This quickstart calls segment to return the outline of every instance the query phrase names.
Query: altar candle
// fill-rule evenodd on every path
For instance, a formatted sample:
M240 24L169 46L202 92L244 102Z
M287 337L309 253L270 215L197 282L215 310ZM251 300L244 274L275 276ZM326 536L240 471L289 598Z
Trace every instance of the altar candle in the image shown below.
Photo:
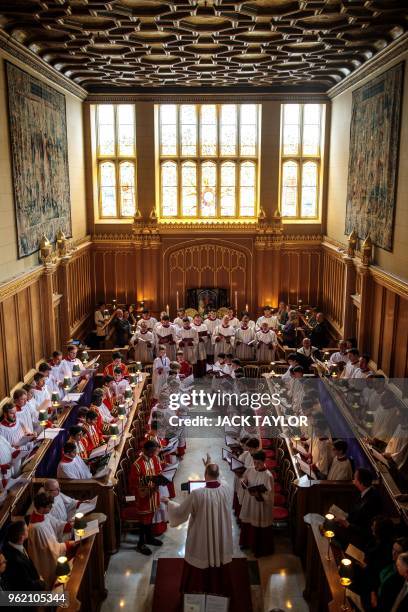
M169 306L167 303L166 308L167 315L169 315Z
M237 306L237 291L235 291L235 309L236 313L238 309Z
M176 291L176 307L178 311L179 308L179 293L180 292Z
M248 312L249 312L249 307L247 303L245 306L245 311Z

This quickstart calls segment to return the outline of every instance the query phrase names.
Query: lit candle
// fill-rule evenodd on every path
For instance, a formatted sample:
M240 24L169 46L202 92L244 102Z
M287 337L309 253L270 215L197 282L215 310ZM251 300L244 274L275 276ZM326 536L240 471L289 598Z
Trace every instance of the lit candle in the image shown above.
M235 309L236 313L238 309L237 302L237 291L235 291Z
M245 311L248 312L249 312L249 307L247 303L245 306Z
M119 404L118 407L118 417L120 420L124 420L126 417L126 408L124 404Z
M169 304L167 304L166 307L166 312L168 316L169 314Z
M180 292L176 291L176 307L178 311L179 308L179 293Z
M125 399L131 399L133 395L132 390L130 387L125 389Z

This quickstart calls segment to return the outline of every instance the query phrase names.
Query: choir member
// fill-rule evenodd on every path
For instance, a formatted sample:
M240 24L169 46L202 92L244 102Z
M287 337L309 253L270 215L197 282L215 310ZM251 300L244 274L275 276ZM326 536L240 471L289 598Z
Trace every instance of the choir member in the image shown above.
M397 565L397 561L400 554L408 552L408 537L400 537L393 541L392 556L392 562L381 570L379 576L379 583L377 591L371 592L371 604L373 608L379 612L386 612L392 608L393 604L401 590L404 584L404 577L398 572Z
M134 360L143 363L149 363L153 361L154 333L150 331L145 320L141 320L140 323L130 341L130 343L133 347L134 351Z
M124 378L122 372L120 368L115 368L113 374L113 381L109 382L110 389L113 395L114 402L117 403L123 401L125 392L129 385L128 380Z
M329 366L336 366L339 362L346 363L348 362L347 344L346 340L340 340L338 344L338 346L339 350L335 352L332 353L329 360Z
M318 355L319 351L318 351L317 347L313 346L309 338L305 337L302 341L302 346L295 352L300 356L301 364L305 371L309 371L311 366L315 359Z
M325 420L316 416L313 421L313 435L309 442L309 463L310 461L312 471L317 475L318 479L323 480L327 479L333 457L332 454L332 445L330 437L328 433L327 424Z
M51 400L51 395L47 388L45 383L46 381L45 377L41 372L36 372L33 377L34 385L33 393L38 406L39 405L47 403L46 402Z
M135 497L135 511L140 524L140 533L137 547L137 551L144 555L150 555L152 552L148 545L161 546L163 543L152 535L152 524L154 515L160 505L160 495L158 487L154 481L149 477L157 476L161 473L162 469L160 461L157 455L160 449L160 445L155 440L147 440L143 446L143 451L132 465L130 470L129 479L129 493Z
M242 451L238 458L238 460L242 462L246 468L252 467L254 466L253 455L260 449L260 443L257 438L246 435L240 438L240 443L242 447ZM235 474L234 481L234 496L233 507L236 514L239 517L240 512L244 495L244 489L241 483L241 478Z
M51 369L50 374L50 378L52 378L55 384L58 388L60 398L64 398L63 397L65 393L63 387L64 372L62 364L63 356L61 351L55 351L52 353L52 357L49 363Z
M263 321L260 326L260 330L256 332L256 338L257 342L256 349L256 354L258 362L263 363L269 363L275 360L275 351L277 344L277 338L275 333L272 329L268 327L268 321Z
M240 323L239 319L235 316L234 310L232 307L228 307L228 314L227 314L229 322L229 325L235 329L237 329Z
M127 366L123 362L123 355L118 351L112 352L112 362L110 363L104 368L103 373L104 376L112 376L113 378L115 368L119 368L120 369L123 377L129 377L129 372Z
M105 345L105 341L107 333L107 329L109 320L105 320L105 316L106 304L101 302L102 303L98 303L94 313L94 321L96 332L96 338L99 348L103 348Z
M118 308L113 314L110 320L110 322L115 332L114 341L114 345L121 348L127 345L131 336L131 328L130 321L124 317L123 309Z
M408 552L404 553L401 553L398 557L396 565L398 573L404 580L403 585L394 602L392 606L391 612L403 612L407 609L408 605Z
M295 414L299 414L301 411L302 404L304 396L304 381L303 377L304 373L302 366L292 366L290 369L291 379L292 377L292 383L289 389L288 394L291 401L292 409Z
M187 362L192 365L195 365L197 361L197 348L199 341L198 335L195 329L192 328L191 323L189 318L185 317L183 320L183 325L181 329L180 328L177 335L178 337L178 345L179 349L183 350L184 357Z
M60 388L59 384L51 374L52 370L51 366L48 363L44 362L38 366L38 372L42 374L44 378L45 387L51 399L52 393L60 393Z
M212 463L207 455L204 479L206 483L205 487L193 491L179 504L172 501L168 501L168 510L171 527L176 527L189 520L185 550L185 555L181 589L183 593L200 592L212 593L223 596L233 596L232 587L231 565L233 552L231 507L232 497L230 489L219 481L219 466Z
M340 480L345 481L352 480L353 476L353 471L351 463L347 455L348 443L344 440L339 439L334 441L332 450L333 454L333 458L327 477L328 480Z
M177 331L176 326L170 323L169 315L165 314L161 317L161 322L156 325L154 333L155 335L155 340L156 352L158 352L158 348L161 344L166 347L166 353L171 362L176 360L177 340Z
M60 373L62 376L62 378L67 377L72 378L72 373L74 365L78 366L81 371L85 369L81 361L77 356L78 349L77 346L71 344L67 346L67 352L66 357L62 360L60 368Z
M97 426L97 422L98 416L96 412L92 410L88 410L85 417L85 422L82 427L85 435L84 440L85 445L88 453L89 454L97 447L103 444L104 440L103 436L98 430Z
M72 479L92 479L92 473L81 457L77 453L77 448L75 442L65 442L63 453L61 460L58 465L57 472L57 478L59 479L63 478Z
M158 400L161 390L165 386L170 368L170 360L166 354L166 346L160 345L158 348L158 356L154 359L153 364L152 377L153 393L153 397Z
M214 364L212 370L213 372L217 377L225 374L225 360L226 356L225 353L221 352L218 355L217 359Z
M266 305L263 309L263 315L257 319L256 324L256 330L260 330L263 323L267 324L268 329L277 330L279 326L279 322L278 317L270 306Z
M354 375L354 378L361 379L365 379L369 377L374 375L374 372L371 371L369 367L370 357L368 354L364 354L360 357L358 367Z
M214 362L214 346L212 342L212 338L215 328L222 322L217 318L217 314L216 309L210 308L208 315L208 317L204 320L204 324L207 328L208 332L208 336L205 344L206 346L207 362L211 364Z
M67 441L75 444L77 455L84 460L88 459L88 455L85 438L85 433L83 427L79 425L76 425L69 428L69 435Z
M288 319L283 328L283 344L284 344L290 347L297 347L297 335L298 319L296 311L290 311L288 314Z
M17 389L13 394L13 400L16 411L17 419L21 422L24 427L26 431L35 432L38 426L38 413L36 409L33 405L28 403L28 397L27 392L23 389Z
M180 308L178 309L177 310L177 317L174 319L173 324L180 330L183 326L183 322L186 317L187 316L184 308ZM192 321L192 317L188 316L187 318L188 318L190 322Z
M72 521L79 505L81 502L68 496L61 492L58 480L54 479L47 479L44 483L43 487L40 488L38 492L43 493L52 498L53 502L50 512L50 515L61 521L66 523Z
M140 328L143 321L146 325L147 329L153 333L158 322L156 318L151 316L149 310L147 309L143 309L141 317L136 325Z
M14 448L6 438L0 435L0 491L6 487L9 480L12 476L13 472L16 474L20 463L20 459L19 457L20 453L19 449Z
M241 322L235 333L235 351L236 357L244 361L250 361L254 359L256 334L254 326L250 326L250 321L247 313L243 313Z
M180 366L178 375L181 381L183 381L187 379L192 376L193 372L193 368L185 358L184 356L184 352L182 350L178 350L176 355L178 364Z
M216 362L219 353L229 353L234 347L235 336L235 332L234 328L229 325L229 320L228 315L223 317L221 325L217 326L213 332L212 341L214 345L214 359Z
M273 520L274 498L274 481L271 472L267 469L265 464L266 456L264 451L260 450L252 455L253 462L253 466L247 468L242 478L242 485L244 489L244 493L240 515L240 519L242 523L241 529L240 544L241 548L250 548L256 557L273 554ZM250 489L257 486L257 489Z
M72 532L72 526L64 521L59 520L50 514L53 503L53 499L44 493L38 493L33 499L34 509L31 515L28 530L28 552L38 572L44 580L49 590L51 590L56 579L55 571L58 557L63 556L71 556L75 553L76 544L73 540L62 541L64 534Z
M105 393L104 389L99 388L94 390L91 401L90 409L96 412L98 416L97 421L97 426L98 430L101 434L106 433L109 428L109 424L115 422L115 417L111 413L111 411L104 402Z
M196 350L197 352L197 360L194 368L194 372L196 377L203 377L206 373L206 343L209 336L207 327L204 323L200 315L196 314L193 319L191 326L196 331L198 338L198 342Z
M0 435L7 439L10 444L15 448L18 448L22 451L30 452L33 447L33 441L36 437L36 434L26 428L23 423L18 420L16 407L11 403L6 403L3 407L3 418L0 422ZM30 439L22 444L24 438L28 437Z
M319 312L316 317L316 324L313 328L310 334L310 338L312 345L317 347L320 350L329 345L330 337L326 321L323 313Z
M394 395L391 391L387 391L382 395L380 404L375 412L371 433L372 438L377 441L386 445L391 438L398 424L400 419Z
M9 591L44 591L46 587L45 583L25 549L24 545L28 538L28 528L24 520L18 520L13 522L8 526L2 551L7 561L7 566L5 572L5 576Z
M346 546L350 541L357 546L363 549L367 548L367 543L371 541L370 525L374 517L378 515L381 510L382 505L380 496L378 492L373 486L373 477L371 472L364 468L359 468L355 471L353 483L360 494L360 499L352 508L348 514L346 519L336 517L336 521L342 529L342 532L336 530L336 537Z
M300 365L300 361L299 357L297 353L292 353L288 355L287 359L289 366L285 373L282 375L281 380L289 389L293 386L293 379L291 375L293 367Z
M388 442L384 452L384 457L389 460L392 460L398 469L401 469L408 460L408 413L407 409L403 409L397 408L397 413L400 421L397 426L392 436Z
M351 379L355 378L356 373L359 367L360 354L357 348L352 348L347 350L347 356L348 358L344 370L342 374L342 378Z

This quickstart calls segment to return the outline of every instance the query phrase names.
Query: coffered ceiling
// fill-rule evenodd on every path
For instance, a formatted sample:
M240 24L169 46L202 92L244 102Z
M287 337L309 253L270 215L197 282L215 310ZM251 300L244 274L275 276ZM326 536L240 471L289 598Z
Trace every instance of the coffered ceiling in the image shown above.
M154 88L177 89L203 87L207 90L234 87L257 90L306 90L323 92L335 85L399 37L407 30L408 2L404 0L215 0L202 1L132 0L0 0L0 27L8 35L28 48L64 75L90 92L141 91Z

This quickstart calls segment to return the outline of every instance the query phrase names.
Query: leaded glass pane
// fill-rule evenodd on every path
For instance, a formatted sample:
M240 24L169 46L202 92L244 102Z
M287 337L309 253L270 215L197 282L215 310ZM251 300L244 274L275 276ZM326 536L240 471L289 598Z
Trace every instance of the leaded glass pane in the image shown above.
M197 174L195 162L185 162L182 166L182 215L189 217L197 216Z
M177 202L177 165L173 162L166 162L162 164L161 168L162 204L162 208L163 216L177 216L178 211Z
M220 135L220 155L223 156L236 155L237 145L237 106L233 104L225 104L221 106L221 115L220 122L221 120Z
M202 105L200 112L200 150L202 156L217 156L217 114L215 105Z
M201 167L201 192L200 196L201 210L201 215L204 217L214 217L216 214L216 164L211 162L204 162Z
M133 156L135 153L135 136L134 113L134 105L117 105L118 129L118 154L121 156Z
M286 104L284 107L283 144L283 155L296 155L299 153L300 137L300 105L296 104Z
M220 210L221 216L235 216L236 212L236 165L232 162L227 162L222 164L221 169L221 179L220 202Z
M315 217L317 214L317 185L318 171L317 164L313 162L308 162L303 165L302 178L301 217Z
M111 162L104 162L100 164L100 199L102 216L113 217L117 215L116 202L116 182L115 165Z
M298 178L298 164L294 162L287 162L283 164L282 177L282 215L292 217L297 215L297 200Z
M254 163L250 162L245 162L241 164L240 173L240 216L255 216L256 187L256 168Z
M197 153L197 120L196 105L181 105L180 108L181 136L181 155L186 156L195 156Z
M161 155L177 155L177 105L160 105L160 151Z
M97 112L98 134L98 153L101 155L115 155L115 140L114 117L114 105L98 105Z
M317 104L304 104L303 123L303 155L319 155L320 143L320 119L321 107Z
M120 193L120 197L121 215L125 217L132 217L135 213L135 171L134 164L129 162L122 162L119 167Z
M240 114L240 155L245 156L256 156L257 128L257 106L254 104L249 104L247 105L241 105Z

